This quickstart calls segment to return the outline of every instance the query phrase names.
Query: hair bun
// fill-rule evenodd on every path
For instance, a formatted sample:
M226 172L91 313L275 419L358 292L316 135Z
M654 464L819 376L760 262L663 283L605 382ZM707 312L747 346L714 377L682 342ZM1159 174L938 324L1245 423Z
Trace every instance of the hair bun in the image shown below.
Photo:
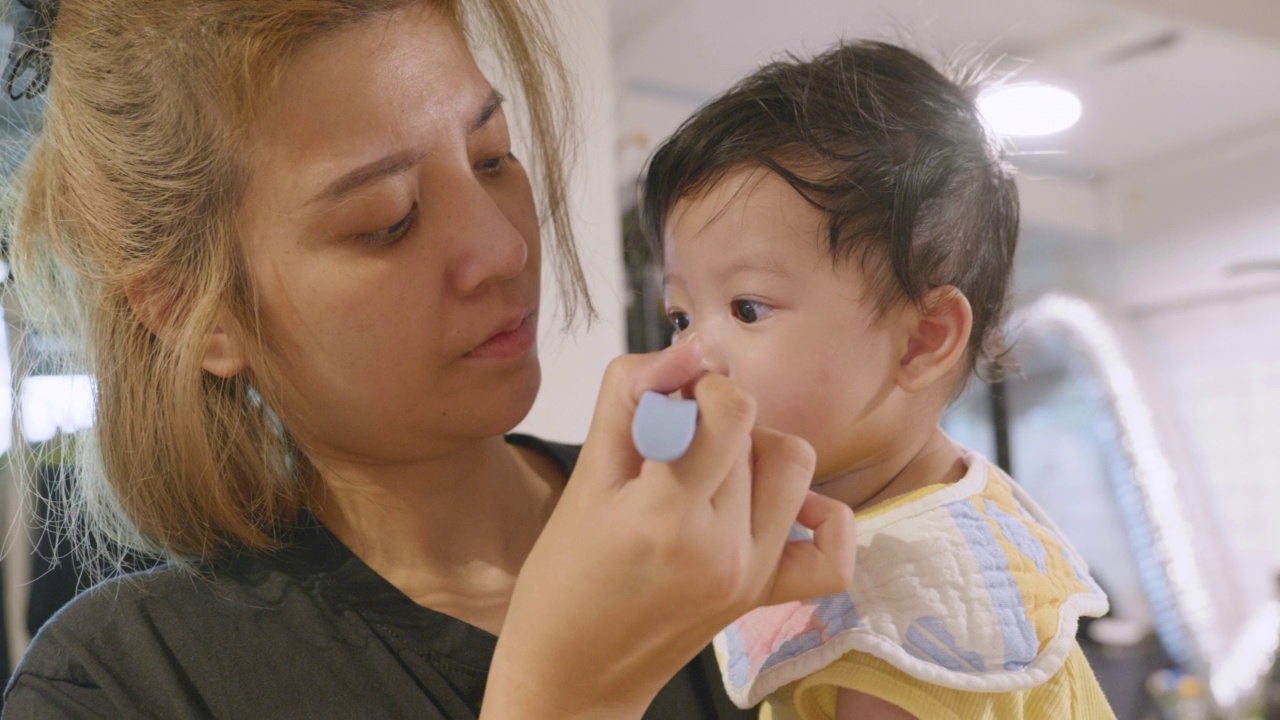
M11 100L31 99L41 94L47 87L50 79L51 57L50 47L53 30L61 0L18 0L18 4L24 9L15 23L14 38L9 50L8 61L2 76L4 86ZM18 85L24 77L28 78L24 84Z

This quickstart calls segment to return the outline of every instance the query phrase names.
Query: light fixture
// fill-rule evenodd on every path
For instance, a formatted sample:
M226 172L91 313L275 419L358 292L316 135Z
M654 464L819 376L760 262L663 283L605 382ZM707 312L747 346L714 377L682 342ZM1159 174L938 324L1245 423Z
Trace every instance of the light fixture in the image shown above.
M978 100L978 107L987 122L996 133L1005 136L1020 137L1043 136L1063 131L1075 125L1082 113L1082 104L1074 94L1064 89L1040 83L1020 83L995 87L983 93Z
M69 434L92 426L94 418L95 380L89 375L31 375L22 380L19 389L19 402L23 434L28 442L33 444L53 439L60 431Z

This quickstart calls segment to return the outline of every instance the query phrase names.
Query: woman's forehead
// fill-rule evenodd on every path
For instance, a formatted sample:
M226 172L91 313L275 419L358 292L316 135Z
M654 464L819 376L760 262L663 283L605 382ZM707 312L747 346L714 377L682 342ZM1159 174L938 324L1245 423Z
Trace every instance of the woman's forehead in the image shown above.
M458 27L447 15L429 5L414 5L397 11L391 17L352 26L317 41L291 61L282 74L276 90L252 126L251 176L276 185L303 204L336 178L353 169L390 155L431 153L463 141L478 109L486 105L494 92L477 65Z

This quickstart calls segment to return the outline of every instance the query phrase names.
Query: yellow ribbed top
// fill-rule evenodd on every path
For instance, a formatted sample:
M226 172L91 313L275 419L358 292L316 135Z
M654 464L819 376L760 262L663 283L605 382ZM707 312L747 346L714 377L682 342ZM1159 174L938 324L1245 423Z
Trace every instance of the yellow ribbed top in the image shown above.
M846 688L877 697L899 706L923 720L1115 720L1115 716L1080 648L1077 644L1069 654L1062 668L1045 683L1031 689L1002 693L981 693L961 691L930 684L910 676L886 662L866 653L851 652L821 671L783 688L766 700L760 713L761 720L829 720L834 719L839 688Z

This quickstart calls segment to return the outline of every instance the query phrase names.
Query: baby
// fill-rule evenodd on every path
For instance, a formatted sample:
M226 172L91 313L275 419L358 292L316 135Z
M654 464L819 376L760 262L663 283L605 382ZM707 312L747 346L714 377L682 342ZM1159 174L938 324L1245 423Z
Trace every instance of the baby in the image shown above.
M667 309L679 342L696 334L704 347L708 370L726 375L755 395L761 424L804 437L818 452L814 490L850 504L859 519L857 580L845 594L754 611L720 634L716 644L726 687L742 708L761 702L765 718L1114 718L1075 637L1078 618L1104 614L1108 603L1077 553L1038 507L1001 471L978 454L956 446L938 426L942 413L980 363L995 370L1003 348L1000 333L1020 220L1013 174L975 109L972 81L952 81L919 56L892 44L860 42L841 45L809 61L793 59L766 66L697 112L652 157L645 180L643 213L647 231L663 248Z

